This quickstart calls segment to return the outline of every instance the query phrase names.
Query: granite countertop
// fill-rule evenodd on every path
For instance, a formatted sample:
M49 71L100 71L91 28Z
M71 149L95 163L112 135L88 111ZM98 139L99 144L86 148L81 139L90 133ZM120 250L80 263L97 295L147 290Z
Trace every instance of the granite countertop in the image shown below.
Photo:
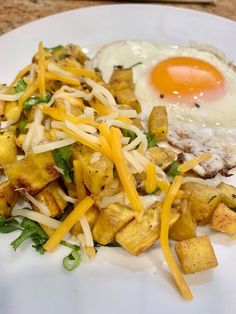
M56 13L61 12L72 9L104 4L119 3L126 3L129 1L91 1L69 0L0 0L0 35L5 33L28 22ZM175 4L175 6L181 7L185 7L198 10L215 14L231 19L236 20L236 0L218 0L216 5L200 4Z

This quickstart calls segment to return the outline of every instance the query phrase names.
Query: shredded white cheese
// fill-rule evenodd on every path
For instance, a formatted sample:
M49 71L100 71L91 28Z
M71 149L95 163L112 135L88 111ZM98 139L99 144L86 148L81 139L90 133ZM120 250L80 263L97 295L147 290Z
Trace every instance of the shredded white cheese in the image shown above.
M63 139L58 141L46 143L45 144L35 145L32 149L33 152L36 153L41 153L53 150L70 145L76 142L76 140L69 138L65 139Z

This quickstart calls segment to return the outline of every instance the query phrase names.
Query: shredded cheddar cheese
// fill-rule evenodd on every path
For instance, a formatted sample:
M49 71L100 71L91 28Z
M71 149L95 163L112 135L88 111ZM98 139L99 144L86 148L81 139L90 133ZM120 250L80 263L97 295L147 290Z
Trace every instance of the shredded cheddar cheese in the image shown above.
M59 244L60 242L66 234L70 231L73 226L87 211L94 203L94 200L90 197L86 196L73 210L65 219L50 237L46 243L44 245L44 249L49 252L53 252Z
M183 181L183 176L176 176L170 189L165 198L161 211L161 223L160 240L161 248L174 280L176 284L179 289L181 294L185 299L190 300L192 299L192 294L186 282L183 277L183 276L176 263L170 249L169 244L168 238L169 232L170 210L173 202L176 196Z
M111 130L111 138L112 158L119 176L121 182L128 197L130 203L133 210L138 212L141 214L137 217L141 218L144 211L143 206L142 204L134 183L134 179L128 167L122 150L121 141L121 132L118 128L112 127Z
M82 169L80 164L78 160L74 160L73 162L74 172L74 179L76 187L77 195L78 200L81 200L85 198L87 194L86 191L85 187L82 180Z
M212 154L207 152L208 153L204 153L198 156L183 164L178 167L178 171L182 173L184 173L192 169L198 165L200 163L206 160L207 160L212 157Z
M68 66L64 66L59 64L55 65L63 70L79 76L90 77L88 78L95 79L96 77L96 75L94 71L89 70L77 67L76 67L73 65L72 67Z
M107 140L104 136L100 136L99 139L100 144L102 149L103 154L108 157L108 158L112 160L112 155L111 148Z
M39 88L39 92L41 97L44 97L46 92L45 81L45 61L44 50L42 42L39 43L38 57L39 55L38 68L38 76Z
M157 186L157 181L155 165L151 162L149 162L147 166L146 177L145 185L145 189L148 194L150 194L155 191L155 190Z
M51 80L60 81L64 83L73 85L78 87L80 86L80 82L79 79L78 79L71 77L59 74L59 73L52 71L48 71L50 72L45 73L45 79L47 80Z

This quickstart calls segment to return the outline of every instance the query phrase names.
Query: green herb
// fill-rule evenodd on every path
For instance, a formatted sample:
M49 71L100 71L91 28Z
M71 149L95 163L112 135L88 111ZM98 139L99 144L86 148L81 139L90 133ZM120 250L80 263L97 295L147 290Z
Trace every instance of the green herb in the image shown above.
M2 216L0 216L0 233L8 233L12 232L16 230L22 230L22 229L19 225L19 223L14 217L6 218Z
M16 87L15 88L15 93L19 93L25 91L27 87L27 83L25 82L23 78L21 78L17 83Z
M60 243L60 244L70 248L73 250L80 250L80 247L78 245L70 243L66 241L62 240Z
M148 195L152 195L157 193L161 191L161 190L158 186L154 191L148 194Z
M166 174L167 174L168 177L174 177L179 174L178 168L180 165L180 163L176 161L173 161L170 166Z
M68 271L72 271L79 266L79 265L81 261L81 256L77 249L73 250L72 251L68 256L66 256L63 260L63 264L64 268Z
M95 242L94 245L96 247L103 247L101 246L110 247L121 247L120 244L119 244L116 242L112 242L106 245L98 244L100 243Z
M138 62L134 64L127 69L131 69L139 65L143 64L143 62Z
M21 119L18 124L18 129L21 134L24 133L25 133L26 129L25 131L25 128L28 122L27 119Z
M60 60L61 60L67 57L67 54L63 53L59 55L58 58Z
M132 142L137 136L135 132L125 129L122 129L122 133L124 137L129 137L130 139L129 143L130 142Z
M27 218L23 218L23 219L20 224L21 229L23 230L19 237L12 242L11 245L15 251L26 239L31 238L34 244L31 246L36 249L36 251L40 253L40 254L44 254L45 250L44 250L43 246L46 242L48 240L48 236L47 235L39 225L35 222Z
M156 142L157 144L155 137L155 135L150 133L145 132L146 137L148 142L148 148L156 146Z
M51 99L52 95L49 93L47 93L44 97L36 96L32 96L25 101L23 105L24 109L29 110L34 105L36 105L40 103L48 103Z
M51 52L54 52L62 49L64 46L60 45L57 46L48 48L44 48L47 50Z
M63 170L65 182L67 183L71 183L73 178L72 175L70 160L70 159L72 152L71 146L67 146L55 150L54 153L54 159L57 166Z

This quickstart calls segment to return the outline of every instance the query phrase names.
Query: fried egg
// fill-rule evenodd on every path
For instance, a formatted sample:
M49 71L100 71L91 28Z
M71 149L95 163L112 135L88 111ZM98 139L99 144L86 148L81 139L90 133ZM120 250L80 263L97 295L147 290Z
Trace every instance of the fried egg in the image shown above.
M138 41L121 41L107 45L100 50L92 61L93 66L101 70L104 81L108 83L115 65L127 68L132 67L135 86L135 94L142 107L142 115L148 116L153 106L166 106L168 114L169 125L168 142L182 151L184 161L203 152L211 151L213 157L195 170L199 175L206 178L215 176L218 172L225 173L230 169L236 166L236 70L221 58L211 52L189 47L163 46L148 42Z

